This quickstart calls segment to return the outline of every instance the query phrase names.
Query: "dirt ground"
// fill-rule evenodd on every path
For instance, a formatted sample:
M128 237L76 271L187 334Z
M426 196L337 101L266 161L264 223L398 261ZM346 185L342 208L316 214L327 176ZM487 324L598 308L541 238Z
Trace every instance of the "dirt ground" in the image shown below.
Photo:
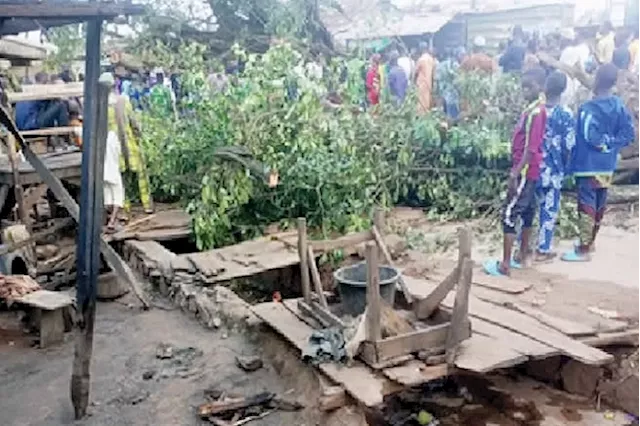
M0 411L3 425L64 425L71 424L94 425L196 425L195 407L204 401L203 390L211 387L232 393L250 394L265 390L282 394L290 389L269 364L254 373L245 373L235 366L234 359L237 354L257 354L260 350L243 334L226 331L211 332L181 312L156 309L144 312L114 302L100 303L98 307L93 356L90 417L81 422L74 423L69 391L73 353L72 334L67 333L65 344L49 349L32 348L18 330L8 336L6 330L0 342ZM259 421L261 425L303 424L300 413L277 412ZM159 343L171 344L175 352L184 351L184 356L175 355L174 360L161 360L156 358L156 349ZM2 326L12 323L9 313L3 313ZM143 380L143 374L154 372L153 379Z

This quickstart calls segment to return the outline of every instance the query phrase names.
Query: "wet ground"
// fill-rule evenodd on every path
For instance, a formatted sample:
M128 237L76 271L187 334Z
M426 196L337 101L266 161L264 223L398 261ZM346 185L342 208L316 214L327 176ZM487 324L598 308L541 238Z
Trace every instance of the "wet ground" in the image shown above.
M243 334L222 331L214 332L206 330L181 312L156 309L144 312L129 308L120 303L100 303L98 307L93 356L90 416L82 422L74 423L69 391L73 351L72 334L67 333L65 344L46 350L29 347L29 342L19 333L3 332L0 341L0 413L2 426L32 425L36 426L77 424L106 426L111 425L197 425L195 407L204 401L203 391L211 387L229 392L248 395L265 390L283 394L289 389L270 365L252 373L242 372L234 363L236 354L254 354L256 349ZM258 425L302 424L300 413L277 412L261 420ZM157 359L158 344L172 345L174 356L170 359ZM9 315L5 312L0 323L7 328Z

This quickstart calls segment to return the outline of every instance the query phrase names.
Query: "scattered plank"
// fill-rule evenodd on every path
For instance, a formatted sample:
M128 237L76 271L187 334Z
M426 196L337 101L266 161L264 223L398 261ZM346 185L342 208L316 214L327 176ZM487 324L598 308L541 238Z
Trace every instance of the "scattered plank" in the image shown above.
M517 352L510 348L505 342L475 333L468 339L461 343L454 364L458 368L479 373L486 373L497 369L510 367L527 361L527 356Z
M607 363L614 359L611 355L599 350L583 344L551 328L524 314L471 297L469 301L469 312L473 317L477 317L505 328L514 332L522 334L542 343L560 350L564 354L589 365L599 365ZM453 302L451 297L442 302L446 307L453 308Z
M477 268L474 272L473 284L479 286L480 286L510 294L520 294L525 292L530 289L533 285L532 283L522 281L512 277L493 277L488 275L481 269Z
M431 366L427 366L425 363L418 360L414 360L403 365L389 368L383 370L383 374L390 379L406 386L414 386L429 382L446 376L449 374L449 369L446 364Z
M343 387L339 386L331 386L324 389L322 394L319 399L319 403L318 406L321 411L331 411L339 408L347 404L347 395Z
M550 315L538 309L519 303L510 303L505 306L530 316L535 319L544 324L569 336L575 337L592 335L596 333L596 329L587 324L579 323L566 319Z
M586 337L580 340L581 342L590 346L599 347L618 345L634 346L637 347L639 342L638 328L628 330L619 332L603 333L598 334L595 336Z
M268 403L275 397L275 394L268 392L264 392L247 397L231 398L226 398L222 400L209 402L202 404L198 407L198 415L202 418L208 418L209 416L213 416L230 412L234 412L238 410Z
M369 368L358 362L354 362L352 366L347 367L330 363L319 364L318 368L332 380L336 383L344 387L347 393L357 401L368 407L374 407L382 403L384 396L401 389L398 385L384 377L379 376L372 372ZM270 302L256 305L251 308L253 312L300 350L306 347L313 329L299 319L280 303Z
M513 350L532 359L543 359L551 356L560 355L561 351L517 333L478 318L473 318L472 323L473 334L480 334L492 338L498 341L508 343L509 347Z
M325 309L316 302L312 301L308 304L303 300L298 300L298 308L300 312L307 316L311 317L323 325L323 327L337 327L341 329L345 329L345 325L340 318L336 316L327 309Z

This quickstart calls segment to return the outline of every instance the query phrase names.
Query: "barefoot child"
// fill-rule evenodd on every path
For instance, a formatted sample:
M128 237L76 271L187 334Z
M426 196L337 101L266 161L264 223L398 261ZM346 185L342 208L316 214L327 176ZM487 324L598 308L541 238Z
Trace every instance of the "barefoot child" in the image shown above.
M516 237L516 220L522 219L521 247L520 251L522 264L527 264L528 250L536 204L536 187L540 176L541 150L546 124L546 111L543 103L540 98L545 84L545 71L537 66L525 72L522 76L522 89L524 98L530 104L525 109L516 125L512 141L512 167L509 175L507 196L503 210L502 221L504 235L503 244L503 261L490 260L484 263L484 269L487 274L496 276L509 275L511 266L517 267L521 266L512 261L512 250Z
M617 76L617 68L612 64L603 64L597 71L594 84L594 98L580 106L578 113L576 131L576 142L572 162L572 170L575 177L578 196L579 242L573 250L564 254L561 260L574 262L590 261L590 254L606 208L607 193L615 170L619 151L634 140L635 132L631 115L620 98L612 95L612 90L616 84Z
M572 150L575 144L575 122L572 111L567 107L560 104L560 98L567 85L567 78L562 72L554 71L548 76L545 87L547 120L545 134L542 146L542 159L540 175L537 191L539 206L539 226L537 250L535 260L539 262L549 261L554 258L555 254L552 250L552 241L560 204L561 190L565 174L568 167Z

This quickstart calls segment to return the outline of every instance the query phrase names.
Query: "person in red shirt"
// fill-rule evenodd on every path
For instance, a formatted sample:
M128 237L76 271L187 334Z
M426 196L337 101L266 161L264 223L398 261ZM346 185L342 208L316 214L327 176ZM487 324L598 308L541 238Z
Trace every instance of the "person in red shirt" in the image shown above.
M529 104L521 115L514 132L512 142L512 167L509 174L507 195L502 214L502 222L504 235L503 242L503 257L502 261L489 260L484 263L484 269L487 274L497 276L509 276L511 267L518 268L526 264L530 254L529 245L536 206L536 188L540 175L540 169L542 158L542 145L544 137L546 122L546 111L541 94L544 88L546 76L545 71L538 66L523 73L522 80L522 90L524 98ZM516 223L518 219L522 219L522 230L519 262L512 260L512 249L516 239Z
M366 74L366 86L367 98L369 105L376 105L379 103L381 86L380 81L379 67L381 59L381 54L374 54L371 58L370 66Z

